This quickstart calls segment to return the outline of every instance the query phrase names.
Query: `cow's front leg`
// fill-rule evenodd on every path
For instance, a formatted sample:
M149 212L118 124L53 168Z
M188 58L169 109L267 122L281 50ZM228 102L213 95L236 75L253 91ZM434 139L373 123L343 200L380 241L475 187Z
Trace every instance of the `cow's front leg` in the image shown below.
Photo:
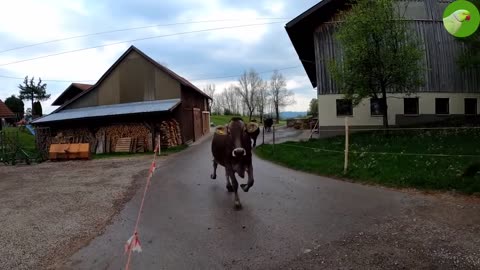
M234 204L236 209L241 209L242 207L242 206L239 199L238 192L238 182L235 176L235 172L232 170L230 170L228 171L230 179L232 184L235 197Z
M253 168L252 164L250 163L247 169L248 173L248 180L247 184L242 184L240 185L244 192L248 192L250 188L254 185Z
M216 179L216 172L218 165L218 164L214 159L213 162L213 173L211 175L211 179ZM227 180L228 182L228 179Z
M226 173L226 187L228 191L228 192L232 192L234 191L231 183L230 182L229 177L230 179L230 175L229 170L225 169Z

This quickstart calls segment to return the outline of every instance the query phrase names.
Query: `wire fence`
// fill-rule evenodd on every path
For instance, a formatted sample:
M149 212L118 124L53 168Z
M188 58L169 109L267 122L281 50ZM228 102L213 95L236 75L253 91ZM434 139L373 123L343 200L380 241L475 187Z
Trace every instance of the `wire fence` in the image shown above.
M371 170L381 173L388 174L387 170L398 171L400 178L407 175L410 179L424 177L443 179L464 176L472 166L478 168L469 173L473 176L478 175L480 160L480 126L421 127L391 128L362 128L350 129L347 120L344 129L330 129L318 130L324 138L309 140L309 136L303 136L303 142L299 142L299 138L284 138L279 142L277 138L283 136L272 127L272 133L267 139L263 139L264 149L275 160L297 167L305 166L314 171L318 170L335 171L335 174L358 174ZM374 172L367 172L369 176L375 177ZM480 180L476 184L480 189ZM327 169L327 164L332 167Z

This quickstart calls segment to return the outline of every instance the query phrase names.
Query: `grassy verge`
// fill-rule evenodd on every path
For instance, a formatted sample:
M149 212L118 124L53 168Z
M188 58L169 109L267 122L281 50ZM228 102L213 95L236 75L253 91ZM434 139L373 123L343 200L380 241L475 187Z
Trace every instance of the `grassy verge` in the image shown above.
M214 123L216 126L219 125L224 125L228 123L232 117L241 117L244 121L248 121L248 116L243 116L223 115L211 115L210 121ZM285 126L286 124L286 120L280 120L278 125L276 126ZM255 117L251 119L257 119L257 121L259 121L259 117Z
M210 121L214 123L215 126L221 125L225 125L226 124L230 121L232 117L240 117L242 116L224 115L211 115L210 120ZM247 120L249 118L247 117L241 117L245 120Z
M347 178L354 181L385 185L390 187L415 188L426 190L455 190L468 194L480 192L480 174L467 178L463 174L469 166L480 161L480 149L479 130L455 130L451 131L407 131L403 132L394 131L387 135L380 133L364 133L352 134L350 138L350 150L358 153L350 153L349 160L349 168L347 175L343 174L344 154L344 137L342 136L305 142L290 142L276 145L274 152L272 145L262 145L256 149L256 153L260 157L291 168L321 175ZM370 153L365 152L404 153L416 153L421 155L401 155ZM430 156L425 154L468 155L475 155L478 157L466 156ZM329 152L310 149L312 148L333 150L339 152Z
M92 159L99 159L116 158L131 157L135 157L151 155L153 156L153 152L145 152L143 153L112 153L98 154L94 154L92 155ZM179 146L173 147L166 149L162 149L161 152L161 156L167 156L181 151L189 147L186 145L181 145Z
M36 151L35 138L30 132L29 134L28 130L15 127L7 127L9 128L5 128L5 131L12 136L16 136L17 131L18 132L18 136L19 142L21 147L28 151Z

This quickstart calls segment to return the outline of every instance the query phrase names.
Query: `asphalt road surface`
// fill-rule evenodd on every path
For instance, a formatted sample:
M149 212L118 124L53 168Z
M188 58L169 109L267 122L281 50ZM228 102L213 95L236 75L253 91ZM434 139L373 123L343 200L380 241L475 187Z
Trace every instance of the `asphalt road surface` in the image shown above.
M146 200L139 231L143 252L133 254L131 269L386 269L480 269L479 257L480 231L479 209L477 203L466 203L459 206L457 202L452 203L432 197L339 181L294 171L254 158L255 184L248 193L238 190L244 208L237 212L233 206L233 195L226 192L223 166L219 167L217 180L210 180L211 168L210 137L174 157L155 172ZM125 269L126 257L123 253L125 243L132 233L143 190L141 189L104 233L74 255L65 264L64 269ZM241 179L240 183L246 183L246 179Z

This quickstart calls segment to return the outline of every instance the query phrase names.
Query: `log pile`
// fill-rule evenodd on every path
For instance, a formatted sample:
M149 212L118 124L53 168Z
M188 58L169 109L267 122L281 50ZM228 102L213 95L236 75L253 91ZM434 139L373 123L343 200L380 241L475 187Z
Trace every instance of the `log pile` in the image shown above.
M90 152L92 152L96 149L97 141L95 136L86 128L77 128L73 129L64 129L57 133L55 137L53 137L51 143L57 144L74 143L88 143L90 146Z
M151 138L150 130L145 126L141 124L130 124L126 125L114 125L100 128L96 134L97 139L102 139L105 135L104 152L112 152L114 151L118 141L122 138L132 138L132 143L131 152L144 152L151 149L145 149L145 146L148 146L148 139Z
M160 133L161 144L161 148L168 148L176 146L183 144L182 139L180 127L179 123L175 120L172 120L168 121L162 121L160 125L158 126Z

